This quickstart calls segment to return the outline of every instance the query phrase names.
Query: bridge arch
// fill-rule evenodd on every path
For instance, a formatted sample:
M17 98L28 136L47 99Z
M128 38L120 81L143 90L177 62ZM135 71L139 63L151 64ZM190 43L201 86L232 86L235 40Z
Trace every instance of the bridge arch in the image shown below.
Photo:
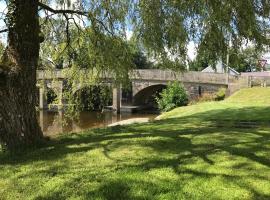
M145 87L140 90L135 94L133 96L133 104L136 105L143 105L149 107L156 107L156 101L155 99L157 95L161 92L162 92L163 89L167 88L167 85L165 84L159 83L161 84L156 84Z

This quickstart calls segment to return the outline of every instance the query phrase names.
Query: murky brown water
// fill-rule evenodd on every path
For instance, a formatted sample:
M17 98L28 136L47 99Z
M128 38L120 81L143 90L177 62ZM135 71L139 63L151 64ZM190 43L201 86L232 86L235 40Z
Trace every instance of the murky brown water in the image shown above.
M79 116L78 120L67 120L62 112L39 111L39 117L40 125L45 135L50 136L57 135L62 133L79 132L88 129L92 128L105 127L111 124L119 121L128 119L145 117L146 118L155 118L158 114L146 114L132 113L128 113L116 114L112 112L102 112L104 113L98 112L81 112Z

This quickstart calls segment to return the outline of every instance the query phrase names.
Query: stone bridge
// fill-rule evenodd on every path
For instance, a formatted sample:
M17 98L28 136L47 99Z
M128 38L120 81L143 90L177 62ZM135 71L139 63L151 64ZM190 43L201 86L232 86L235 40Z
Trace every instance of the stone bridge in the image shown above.
M175 72L168 70L164 70L152 69L150 70L135 70L130 73L130 79L132 86L133 105L142 105L146 103L155 93L159 92L166 87L167 84L172 81L177 81L182 82L188 93L191 99L197 98L205 93L213 93L217 92L221 88L227 88L233 91L229 91L229 93L248 85L248 78L244 77L239 77L233 76L226 74L210 73L194 72ZM62 70L58 70L54 71L37 71L37 76L39 91L39 106L41 110L47 108L46 93L47 89L50 88L55 91L58 97L59 101L58 108L62 108L64 104L63 99L63 90L67 76ZM113 88L113 110L119 111L121 107L121 88ZM111 84L112 80L109 78L104 78L104 82ZM78 90L83 87L78 86ZM85 71L80 71L83 73Z

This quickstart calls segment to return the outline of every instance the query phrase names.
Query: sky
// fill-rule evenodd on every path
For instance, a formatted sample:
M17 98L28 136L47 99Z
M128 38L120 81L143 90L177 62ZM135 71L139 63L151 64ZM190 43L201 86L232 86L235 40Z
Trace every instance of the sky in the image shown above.
M1 17L0 22L0 30L2 30L6 29L5 23L3 19L3 13L6 13L7 9L6 10L6 5L5 1L0 1L0 19ZM7 34L5 33L1 33L0 36L0 40L5 43L6 43Z

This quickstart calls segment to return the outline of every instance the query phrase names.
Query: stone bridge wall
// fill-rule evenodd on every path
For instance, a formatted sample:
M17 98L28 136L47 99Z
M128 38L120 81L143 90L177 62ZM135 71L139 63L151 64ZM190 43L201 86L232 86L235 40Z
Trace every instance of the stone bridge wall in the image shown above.
M171 81L177 81L182 82L188 93L189 93L190 99L198 98L201 95L207 93L215 93L221 88L228 88L228 81L236 82L237 77L225 74L210 73L194 72L188 72L184 73L178 72L174 72L167 70L135 70L132 76L133 95L135 98L138 93L143 91L145 88L156 85L167 85Z
M139 92L141 92L146 88L155 85L167 85L171 81L177 81L182 82L189 93L191 98L197 98L200 94L207 93L213 93L218 91L220 87L228 88L232 91L231 93L244 87L248 87L248 83L245 78L241 78L233 76L226 74L208 73L196 72L187 72L183 73L179 72L175 72L168 70L160 70L155 69L151 70L135 70L130 73L130 79L134 88L132 90L134 98ZM37 71L37 77L38 81L50 84L50 82L59 82L55 87L60 87L58 85L60 85L63 89L63 82L67 79L68 73L65 72L65 70L56 70L54 71ZM104 83L112 83L112 79L109 74L104 74ZM112 95L118 98L113 98L113 104L119 107L119 103L117 103L120 99L119 95ZM86 75L85 70L81 70L82 75ZM40 93L44 92L44 89L40 88ZM40 98L44 96L44 94L40 94ZM115 90L114 94L119 94ZM62 96L62 92L61 91L59 95ZM52 89L54 86L51 85ZM139 95L142 97L144 95ZM57 88L58 92L59 88Z
M215 84L203 83L187 82L183 82L184 87L185 87L187 92L188 92L190 99L195 99L199 97L199 96L203 94L208 93L212 94L217 92L220 88L227 88L227 85L225 84ZM138 80L132 82L132 88L133 96L135 99L137 95L142 92L147 88L151 86L155 86L164 85L166 86L169 82L170 81L148 81L150 82L142 81L138 81ZM142 96L144 95L139 95Z
M183 82L202 83L215 84L226 85L228 82L228 75L226 74L209 73L195 72L183 72L185 73L179 72L175 72L168 70L134 70L131 74L131 79L133 80L137 80L158 81L174 81L174 80ZM233 76L229 76L230 80L235 78Z

